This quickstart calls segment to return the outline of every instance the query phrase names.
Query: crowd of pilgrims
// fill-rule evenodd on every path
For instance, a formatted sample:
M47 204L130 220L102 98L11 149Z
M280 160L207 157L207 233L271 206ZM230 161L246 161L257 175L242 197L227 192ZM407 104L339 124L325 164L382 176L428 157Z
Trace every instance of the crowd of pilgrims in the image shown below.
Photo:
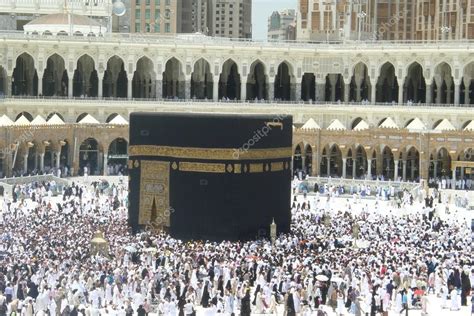
M470 227L451 216L443 222L437 215L429 218L420 210L424 207L420 200L410 207L421 211L399 216L400 208L382 211L385 207L360 205L361 211L355 212L355 202L333 203L328 196L310 197L294 197L291 234L278 236L273 246L269 240L238 242L179 241L167 235L147 232L131 235L127 226L127 188L119 184L105 191L94 185L77 183L63 188L61 195L54 197L50 192L52 183L33 183L16 187L13 198L4 197L0 215L0 315L183 315L248 315L252 314L295 315L317 315L320 310L332 311L339 315L353 314L388 315L388 310L397 314L413 308L420 308L426 311L429 295L440 297L442 307L456 310L469 303L473 275L470 248ZM90 241L97 230L102 231L110 246L109 256L90 255ZM353 243L356 236L365 243Z

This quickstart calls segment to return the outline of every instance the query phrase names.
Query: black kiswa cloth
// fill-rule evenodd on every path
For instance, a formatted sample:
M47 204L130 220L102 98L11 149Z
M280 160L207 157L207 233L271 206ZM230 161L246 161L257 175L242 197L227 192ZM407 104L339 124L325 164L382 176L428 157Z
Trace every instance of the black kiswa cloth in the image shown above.
M129 180L129 223L135 232L144 226L139 225L140 203L145 203L144 196L152 197L156 207L167 204L170 225L169 232L174 237L183 239L240 240L269 236L270 225L274 217L278 232L289 232L290 224L291 149L292 143L292 117L280 115L230 115L166 113L132 113L130 117ZM159 178L141 171L150 162L164 162L169 164L169 172L168 195L164 195L161 185L148 178ZM153 217L160 219L163 213L162 208L157 214L153 210ZM146 189L157 193L140 194ZM149 217L152 210L146 210Z

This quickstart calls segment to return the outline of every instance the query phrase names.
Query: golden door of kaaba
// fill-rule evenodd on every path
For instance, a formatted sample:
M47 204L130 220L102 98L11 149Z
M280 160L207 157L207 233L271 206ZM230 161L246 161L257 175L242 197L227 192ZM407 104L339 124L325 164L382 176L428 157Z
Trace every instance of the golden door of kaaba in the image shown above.
M139 212L139 225L147 225L153 229L167 230L170 227L169 196L170 163L163 161L156 161L142 160L140 163L140 189Z

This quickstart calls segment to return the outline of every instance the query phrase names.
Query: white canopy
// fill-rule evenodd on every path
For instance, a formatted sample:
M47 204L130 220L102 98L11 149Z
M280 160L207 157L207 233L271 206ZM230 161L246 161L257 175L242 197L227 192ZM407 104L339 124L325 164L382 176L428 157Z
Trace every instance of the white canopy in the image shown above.
M37 115L33 120L31 123L31 125L42 125L46 124L46 120L40 115Z
M313 118L310 118L301 128L301 129L306 130L317 130L321 129L319 125L315 122Z
M55 113L47 122L46 124L51 125L63 125L64 123L64 121Z
M451 124L449 120L445 119L443 119L434 129L434 130L439 131L451 131L455 130L455 127Z
M426 126L425 125L419 118L414 118L406 127L406 129L413 130L426 130Z
M354 128L353 130L356 131L366 130L370 128L369 127L368 123L363 120L361 120Z
M13 121L8 117L5 114L0 117L0 126L9 126L13 125Z
M474 120L471 120L469 124L464 128L464 131L474 131Z
M23 115L21 115L20 118L19 118L15 121L14 125L30 125L30 121Z
M346 127L337 119L336 119L331 122L331 123L327 128L327 130L346 130Z
M99 124L101 123L89 114L88 114L78 122L80 123L78 124Z
M397 124L394 122L392 118L389 117L385 119L382 124L379 125L379 128L386 128L393 129L397 129L399 128Z
M110 124L123 125L127 125L129 124L127 120L120 115L116 115L109 123Z

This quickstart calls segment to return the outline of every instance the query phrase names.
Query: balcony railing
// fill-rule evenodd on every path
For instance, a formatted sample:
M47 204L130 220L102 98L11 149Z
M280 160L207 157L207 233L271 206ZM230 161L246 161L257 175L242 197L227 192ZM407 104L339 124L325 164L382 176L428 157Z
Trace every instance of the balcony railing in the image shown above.
M195 105L204 104L207 106L213 105L218 106L233 105L246 106L265 105L278 107L279 106L291 106L312 107L316 106L325 107L329 106L334 107L356 107L367 108L376 106L381 107L406 107L427 108L440 107L463 108L469 108L474 107L474 104L453 104L421 103L386 103L378 102L374 103L360 102L342 102L320 101L298 101L276 100L221 100L214 101L210 99L194 99L142 98L114 98L106 97L102 98L92 97L71 97L73 98L56 96L49 97L27 96L13 96L9 97L0 97L0 104L19 102L52 103L59 105L67 103L77 103L92 104L96 107L99 102L102 105L115 105L122 102L126 106L132 106L131 101L142 103L147 103L154 106L160 103Z

